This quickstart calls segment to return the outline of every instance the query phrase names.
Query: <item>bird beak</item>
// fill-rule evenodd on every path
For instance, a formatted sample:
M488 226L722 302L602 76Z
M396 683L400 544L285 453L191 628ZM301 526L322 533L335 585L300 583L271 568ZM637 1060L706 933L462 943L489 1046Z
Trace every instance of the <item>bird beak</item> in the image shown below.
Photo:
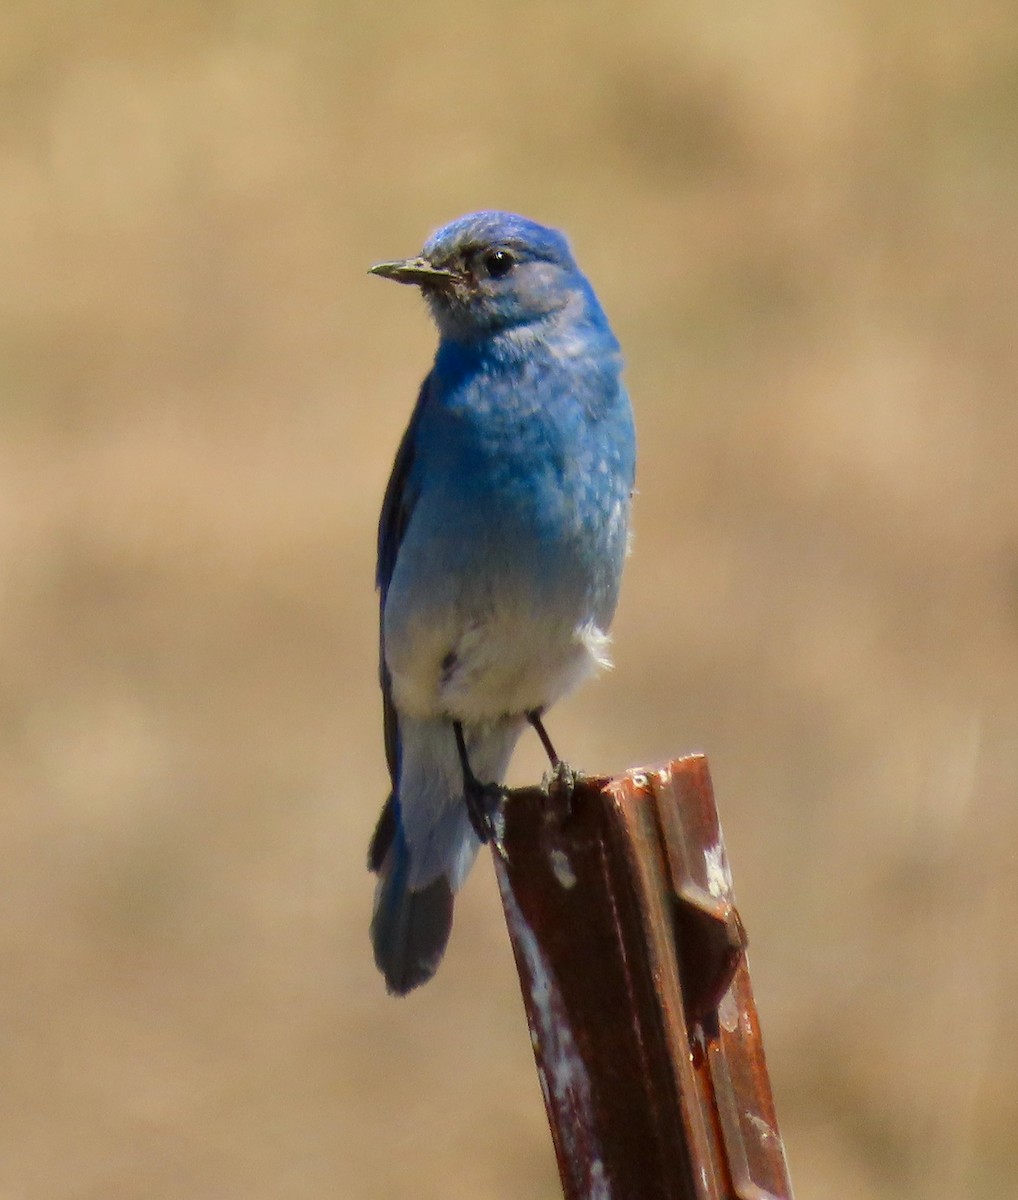
M434 267L423 257L379 263L369 268L369 272L403 284L426 285L439 285L452 282L458 277L454 272Z

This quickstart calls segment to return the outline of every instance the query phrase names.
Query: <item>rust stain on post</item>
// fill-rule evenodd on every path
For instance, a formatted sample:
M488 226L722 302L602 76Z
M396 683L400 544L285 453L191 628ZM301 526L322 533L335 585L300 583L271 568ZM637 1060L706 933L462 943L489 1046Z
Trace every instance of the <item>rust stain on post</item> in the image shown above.
M736 908L706 760L696 756L610 780L584 779L570 799L531 789L513 792L506 809L505 858L494 858L566 1200L764 1200L791 1196L744 952L745 938Z

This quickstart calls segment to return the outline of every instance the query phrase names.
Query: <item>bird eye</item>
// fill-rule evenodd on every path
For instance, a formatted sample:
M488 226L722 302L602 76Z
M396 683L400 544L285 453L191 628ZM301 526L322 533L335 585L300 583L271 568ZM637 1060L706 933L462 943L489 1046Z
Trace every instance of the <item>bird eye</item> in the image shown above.
M495 279L502 278L510 272L515 264L515 259L511 253L502 249L495 249L485 252L483 259L483 265L489 277Z

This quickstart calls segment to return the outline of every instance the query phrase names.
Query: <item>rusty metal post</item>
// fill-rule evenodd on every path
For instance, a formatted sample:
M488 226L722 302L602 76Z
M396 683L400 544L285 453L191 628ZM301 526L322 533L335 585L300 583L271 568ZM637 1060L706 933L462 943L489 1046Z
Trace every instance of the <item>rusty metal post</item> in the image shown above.
M745 938L732 896L732 885L705 757L693 755L659 769L632 771L617 779L583 779L570 797L535 789L514 791L506 807L505 854L494 859L566 1200L785 1200L791 1189L771 1093L745 955Z

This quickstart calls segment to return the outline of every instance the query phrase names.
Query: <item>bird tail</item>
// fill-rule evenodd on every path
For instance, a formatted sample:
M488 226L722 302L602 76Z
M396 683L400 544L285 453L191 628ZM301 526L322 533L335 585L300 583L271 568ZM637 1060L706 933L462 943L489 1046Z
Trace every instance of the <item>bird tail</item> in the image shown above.
M423 887L411 888L411 855L399 820L398 801L391 794L382 811L369 851L369 868L379 875L370 930L376 964L384 976L389 993L402 995L430 979L441 961L451 932L454 891L447 874L440 874Z
M378 876L371 932L376 962L393 994L404 994L428 980L435 972L444 953L451 930L454 895L465 880L480 847L463 799L462 767L449 721L400 717L399 783L383 808L369 851L368 865ZM524 720L513 717L465 730L472 769L485 783L501 781Z

